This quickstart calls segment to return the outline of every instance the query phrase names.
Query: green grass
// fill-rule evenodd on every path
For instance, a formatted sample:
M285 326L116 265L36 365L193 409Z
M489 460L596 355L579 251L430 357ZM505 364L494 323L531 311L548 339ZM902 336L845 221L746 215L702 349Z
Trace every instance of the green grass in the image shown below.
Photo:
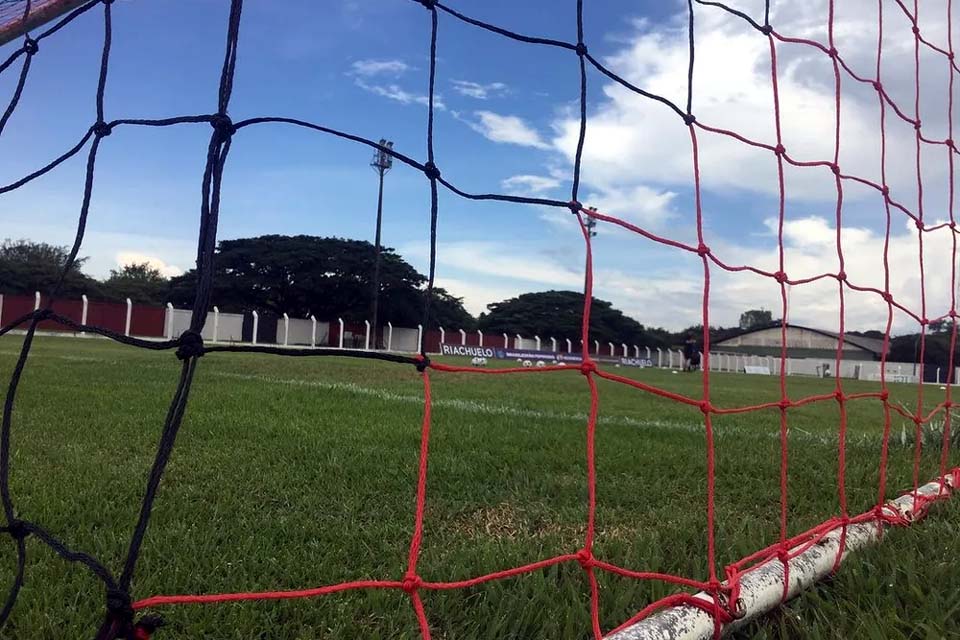
M422 410L422 383L413 367L349 359L210 354L201 359L182 430L159 493L133 585L134 599L151 595L304 588L362 578L398 579L403 575L413 520L415 482ZM428 580L462 579L580 549L586 520L585 416L590 402L585 378L574 371L537 375L491 376L432 373L434 409L421 575ZM38 338L20 388L13 420L11 489L19 515L47 528L73 548L87 551L119 573L179 366L173 354L144 352L97 340ZM597 452L598 496L596 556L623 566L706 578L705 448L700 411L601 379ZM828 584L794 601L740 635L759 638L939 638L960 636L960 544L956 535L960 506L945 503L920 525L891 533L883 545L856 556ZM168 623L156 639L415 638L419 636L408 598L400 591L368 591L281 602L177 606L159 609ZM466 590L423 594L435 639L588 638L588 582L574 563ZM716 417L718 566L729 563L778 539L779 411ZM65 563L36 540L28 539L27 581L2 639L35 640L91 637L103 613L103 588L82 566ZM797 533L837 513L837 402L824 402L790 409L790 527ZM847 486L850 513L863 512L875 503L883 411L877 399L850 402ZM672 585L601 576L601 619L607 631L652 600L677 590ZM779 399L777 378L712 374L713 403L725 407ZM702 380L695 374L620 369L616 371L696 398ZM890 454L889 497L911 486L912 449L896 444ZM789 378L790 397L832 391L830 380ZM10 583L15 560L14 544L5 536L0 539L0 590ZM21 338L0 339L0 377L9 379ZM914 407L917 388L891 384L893 399ZM937 475L937 453L924 454L921 479ZM877 390L875 383L843 381L848 393ZM923 389L928 408L943 398L936 386Z

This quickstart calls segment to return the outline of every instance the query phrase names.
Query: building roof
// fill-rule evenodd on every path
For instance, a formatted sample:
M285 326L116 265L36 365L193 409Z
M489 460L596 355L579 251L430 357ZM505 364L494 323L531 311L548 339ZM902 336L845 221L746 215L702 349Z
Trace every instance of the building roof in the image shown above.
M843 338L844 342L855 346L875 354L879 356L883 354L883 340L854 335L845 332ZM728 340L748 334L770 329L782 327L780 320L770 323L735 332L713 343L718 347ZM807 331L834 338L839 340L839 333L795 324L791 323L787 323L787 329L801 329Z

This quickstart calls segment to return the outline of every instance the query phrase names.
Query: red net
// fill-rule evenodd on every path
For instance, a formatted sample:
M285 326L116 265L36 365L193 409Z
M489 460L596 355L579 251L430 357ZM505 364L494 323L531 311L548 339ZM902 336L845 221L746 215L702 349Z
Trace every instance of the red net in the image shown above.
M583 357L580 367L473 369L432 362L423 354L416 359L380 354L362 356L416 365L423 379L424 405L412 530L406 571L402 576L340 583L305 590L197 595L157 595L130 602L130 582L158 484L182 417L197 358L210 351L256 351L292 355L265 347L204 347L198 335L206 314L195 313L191 330L178 339L148 348L175 348L185 365L146 492L143 508L120 580L93 559L82 559L108 586L107 615L99 637L148 637L153 626L142 619L134 625L132 612L170 605L311 597L362 589L396 589L408 593L423 638L429 638L431 626L420 595L426 591L461 589L533 572L562 563L579 563L589 581L592 634L601 639L599 572L640 580L657 580L707 593L708 601L682 592L650 604L624 625L630 625L664 607L683 604L703 609L713 617L716 634L739 615L738 599L741 577L767 563L779 562L788 574L788 562L838 528L841 532L835 567L843 555L847 527L858 523L905 524L907 519L885 507L888 448L893 413L916 424L913 460L913 518L923 514L934 500L945 496L960 479L960 469L948 469L951 424L953 356L956 345L956 224L953 212L954 198L953 83L957 68L949 26L946 49L929 41L918 26L919 2L910 7L897 0L894 8L913 25L915 97L909 108L896 103L884 88L883 48L885 3L878 0L879 22L875 74L858 76L835 45L834 2L828 4L826 43L779 33L769 21L769 5L761 22L717 2L697 1L715 11L727 11L750 25L769 46L775 140L759 140L698 120L693 112L694 4L689 5L690 61L685 108L625 80L591 56L584 40L582 1L577 3L578 40L574 43L522 35L468 17L434 0L419 0L432 27L427 161L422 164L393 150L383 149L397 160L422 171L430 182L432 199L431 288L434 276L438 184L468 198L539 204L568 209L580 225L586 250L584 301L581 330ZM417 571L424 529L431 421L431 374L443 375L582 375L589 390L590 408L586 423L587 519L582 546L568 553L461 581L428 581ZM433 157L433 102L440 14L527 44L564 49L576 58L580 73L580 130L569 201L462 192L441 176ZM701 410L706 448L706 495L705 514L707 575L698 579L621 567L594 555L597 506L595 448L598 406L597 377ZM602 370L589 355L594 260L587 218L618 226L656 243L696 256L702 266L703 390L696 398ZM586 128L587 67L593 67L618 84L673 111L689 134L696 218L696 245L671 239L614 216L582 206L577 198ZM846 295L853 290L882 298L887 314L878 391L848 394L838 374L833 392L790 399L786 386L788 287L835 281L839 310L835 366L839 373L845 339ZM763 411L779 411L779 539L775 543L717 571L714 416ZM768 152L778 168L778 265L775 271L725 262L706 242L701 192L700 137L722 136ZM746 406L718 406L712 399L710 355L711 274L716 271L749 272L778 286L782 312L778 400ZM379 148L376 143L319 125L283 118L258 118L232 123L226 114L235 62L241 2L233 0L218 113L157 121L103 120L103 93L109 49L109 2L105 3L107 34L98 98L98 121L82 141L94 140L88 172L87 201L97 145L120 125L166 126L172 124L205 122L214 126L205 177L204 217L199 248L197 310L209 307L209 266L215 239L219 181L232 137L246 127L273 122L305 127ZM836 487L840 512L804 532L791 536L788 519L788 430L790 410L815 403L836 403L839 413ZM801 158L784 145L777 50L787 44L804 47L830 61L834 91L834 146L830 158ZM785 166L832 172L834 184L837 270L793 279L786 269L784 233L786 195ZM923 384L919 382L913 412L891 402L885 366L895 312L902 312L920 325L919 356L921 379L929 325L940 320L951 320L949 367L945 399L930 408L925 405ZM844 187L853 181L882 194L886 223L883 288L862 285L846 276L843 235ZM852 401L879 401L884 415L883 444L878 461L877 501L873 508L856 516L848 512L846 485L847 407ZM840 163L842 82L856 82L874 89L879 110L880 182L845 172ZM920 305L916 310L891 293L888 251L892 218L902 214L914 221L919 245ZM943 141L926 137L920 119L920 50L937 56L949 73L948 136ZM917 207L896 200L887 180L887 130L889 118L897 118L915 129ZM924 236L948 228L951 236L949 310L928 310L924 282ZM921 150L928 146L942 151L949 176L949 221L932 225L924 212ZM920 495L921 427L941 414L945 423L939 467L940 477L950 477L933 496ZM30 321L31 325L11 388L11 399L37 324L57 317L50 303L3 329ZM38 525L14 518L4 467L2 479L8 532L21 542L25 535L41 531ZM80 146L47 167L0 191L8 191L52 169ZM138 346L149 344L116 336L108 330L83 327ZM11 400L4 412L4 443L9 439ZM36 54L28 40L15 56ZM322 355L359 355L332 349ZM951 24L952 4L948 3L946 21Z

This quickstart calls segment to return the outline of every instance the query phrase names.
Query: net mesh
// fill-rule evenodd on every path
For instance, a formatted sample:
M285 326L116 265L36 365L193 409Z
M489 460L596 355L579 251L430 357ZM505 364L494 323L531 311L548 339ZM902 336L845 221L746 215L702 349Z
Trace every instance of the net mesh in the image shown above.
M97 119L74 146L36 171L0 188L1 195L40 177L86 149L86 179L75 240L62 273L69 271L81 247L95 179L98 151L111 135L126 128L205 124L212 127L203 175L194 310L189 330L171 341L146 341L78 323L51 310L63 280L45 298L46 304L0 328L0 336L25 324L25 336L5 397L0 438L0 496L6 524L1 528L17 545L17 571L0 614L0 627L8 621L23 583L27 536L34 537L67 561L83 564L106 587L104 617L96 638L148 638L161 621L142 612L172 605L312 597L353 590L392 589L408 593L423 638L429 638L431 626L420 595L426 591L461 589L526 574L564 563L579 563L589 583L592 636L601 639L599 573L604 572L638 580L655 580L706 592L708 600L681 592L652 603L623 625L627 626L664 607L683 603L711 614L717 634L740 614L738 602L740 578L765 563L780 562L788 574L789 561L839 527L841 535L836 565L843 555L846 530L853 523L906 524L905 517L884 507L891 415L899 414L916 425L913 471L914 518L949 491L946 482L932 498L920 494L921 427L941 414L944 424L939 474L960 481L960 471L948 469L953 381L948 379L944 401L926 408L922 383L912 411L891 402L883 365L878 391L849 394L838 375L832 393L790 399L786 388L787 322L780 324L779 400L747 406L719 406L711 400L710 327L711 276L716 270L752 273L777 284L784 320L788 312L788 287L817 282L835 282L839 308L836 365L839 372L845 337L846 297L851 290L877 296L886 306L883 359L887 353L895 311L904 313L920 325L919 362L923 363L928 327L933 321L956 319L956 223L953 213L954 196L953 85L957 67L950 28L946 49L929 41L918 26L919 2L878 2L880 18L875 75L858 76L834 43L834 2L829 2L827 42L784 36L770 22L769 1L760 20L721 3L695 0L712 11L726 11L741 20L769 45L775 140L758 140L696 119L694 108L694 1L688 1L689 56L683 105L629 82L589 53L584 32L582 0L576 3L576 42L523 35L470 17L435 0L418 0L430 25L426 158L421 161L363 137L308 121L279 117L257 117L235 122L228 115L240 33L242 0L232 0L216 112L159 119L109 119L104 102L110 60L112 0L97 0L78 7L50 29L23 42L0 67L20 75L0 123L0 134L15 110L42 40L98 6L105 28L96 100ZM371 147L424 174L431 196L429 291L434 287L439 188L443 187L464 198L541 205L569 211L580 226L586 251L581 366L474 370L431 361L424 352L414 357L376 352L285 349L253 345L204 345L201 334L210 304L222 177L232 143L246 128L281 124L309 129ZM294 356L371 358L417 368L423 383L424 404L413 525L406 572L401 576L341 583L297 591L150 596L134 599L130 589L160 482L182 423L199 358L206 353L230 351ZM586 426L587 519L582 546L576 551L466 580L446 582L423 579L418 570L424 523L431 422L431 377L434 373L484 375L583 375L591 400ZM14 400L40 321L49 320L138 348L174 351L181 362L179 379L162 431L126 556L119 574L17 512L9 483ZM441 174L434 157L434 121L437 38L443 20L457 20L508 39L567 52L579 69L579 127L568 200L464 192ZM706 448L706 494L705 515L707 575L698 579L621 567L594 555L597 472L594 445L598 408L597 377L701 410ZM702 266L703 393L695 398L599 369L588 352L594 275L589 218L620 227L651 241L697 257ZM676 115L678 125L688 131L695 200L697 243L687 243L668 238L617 217L580 205L581 167L587 128L587 88L590 69ZM780 430L780 520L778 542L718 571L716 564L714 416L761 411L778 411ZM726 262L706 244L698 142L705 135L722 136L770 153L777 166L779 267L774 271ZM791 409L815 403L834 403L839 407L837 474L838 513L803 533L790 536L788 522L788 417ZM803 46L830 62L834 92L834 146L830 158L804 158L784 146L777 51L786 44ZM786 191L783 171L789 165L811 171L830 171L835 185L837 270L803 278L791 278L786 270L784 234ZM917 189L922 193L921 148L939 149L949 174L949 221L932 224L924 214L922 194L914 208L896 199L887 181L887 126L892 117L914 128ZM863 285L849 279L844 269L843 204L845 186L855 182L882 194L886 224L883 289ZM845 475L847 405L852 402L880 402L884 418L883 444L878 461L877 501L873 508L858 516L848 513ZM874 89L879 110L880 181L846 173L840 165L841 82L856 82ZM912 106L899 105L883 87L883 18L891 9L911 22L913 34L915 93ZM891 218L902 213L915 223L919 245L920 307L913 308L891 294L889 256ZM948 138L928 139L920 122L920 52L935 55L949 71ZM949 268L951 289L949 309L938 315L928 311L924 283L924 236L948 228L952 239ZM24 22L31 11L30 1L0 3L0 22L18 10ZM951 321L949 376L953 375L957 328ZM422 324L428 326L431 296L426 295ZM946 19L949 26L953 11L948 2Z

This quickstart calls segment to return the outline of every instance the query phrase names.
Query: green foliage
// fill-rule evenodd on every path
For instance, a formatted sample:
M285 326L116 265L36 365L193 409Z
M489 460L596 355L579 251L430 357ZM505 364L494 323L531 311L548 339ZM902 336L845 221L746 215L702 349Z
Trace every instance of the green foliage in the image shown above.
M747 330L771 324L773 320L771 311L762 309L752 309L742 313L739 322L739 328L743 330Z
M372 277L375 253L373 245L364 241L308 236L265 235L258 237L221 241L216 251L213 298L223 311L257 311L303 317L313 314L319 319L343 318L351 322L369 319L372 300ZM414 326L421 322L427 279L391 249L384 247L381 252L380 281L380 323L390 321L399 326ZM472 328L474 320L462 307L462 299L456 298L441 289L435 289L430 324ZM178 306L190 306L194 298L196 272L192 270L171 280L170 300Z
M584 297L580 292L551 290L543 292L529 293L488 305L489 313L481 315L479 323L481 329L492 334L502 333L554 337L561 339L569 338L578 344L580 339ZM669 344L666 332L648 330L642 325L613 307L610 302L593 298L591 305L590 338L605 342L642 344L653 348Z
M43 293L50 291L57 283L69 253L68 248L23 239L16 241L6 239L0 245L0 293L20 295L31 295L36 291ZM98 283L82 273L81 268L87 258L77 257L65 278L59 293L64 297L78 297L84 293L95 296L99 294Z
M123 301L128 298L135 303L159 305L163 304L166 300L169 289L169 281L156 269L152 267L147 263L135 263L123 266L120 270L111 270L109 278L103 282L103 291L105 296L116 301Z

